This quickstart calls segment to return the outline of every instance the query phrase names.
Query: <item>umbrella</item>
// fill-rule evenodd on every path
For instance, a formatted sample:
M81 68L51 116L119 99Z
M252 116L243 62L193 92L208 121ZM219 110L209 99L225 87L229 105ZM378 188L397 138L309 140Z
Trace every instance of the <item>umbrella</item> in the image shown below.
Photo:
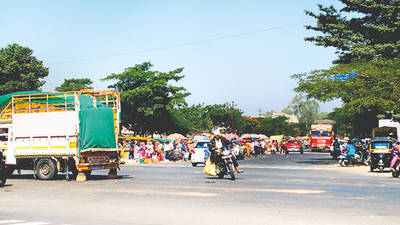
M260 139L266 140L269 139L266 135L262 134L260 134L258 135Z
M182 134L176 133L174 133L169 135L164 139L170 139L174 140L181 139L185 139L185 138Z
M166 139L156 138L154 139L162 143L166 143L168 140L168 142L172 142L172 140L170 139Z
M241 138L236 134L231 133L229 134L225 134L224 137L228 140L237 139L235 140L240 140Z
M193 136L195 137L191 140L194 141L195 143L195 141L210 140L210 139L204 136Z
M256 134L245 134L240 138L245 139L259 139L260 137Z

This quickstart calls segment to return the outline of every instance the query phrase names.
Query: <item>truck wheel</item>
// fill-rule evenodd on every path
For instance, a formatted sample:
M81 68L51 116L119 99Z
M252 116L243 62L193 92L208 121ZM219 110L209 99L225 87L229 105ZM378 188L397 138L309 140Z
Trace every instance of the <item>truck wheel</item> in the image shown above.
M197 163L192 163L193 168L194 167L197 167Z
M58 172L56 163L54 160L50 159L40 159L37 164L36 167L36 174L38 178L38 179L45 180L49 180L54 179Z
M395 178L399 177L400 174L398 172L394 171L392 171L392 177L396 177Z
M87 170L89 171L84 171L84 173L87 179L90 175L91 175L92 171L93 170Z
M6 175L4 170L4 166L2 170L0 167L1 171L0 169L0 187L3 187L5 185L7 176Z
M10 178L12 175L15 169L13 166L5 166L4 171L5 176L8 178Z

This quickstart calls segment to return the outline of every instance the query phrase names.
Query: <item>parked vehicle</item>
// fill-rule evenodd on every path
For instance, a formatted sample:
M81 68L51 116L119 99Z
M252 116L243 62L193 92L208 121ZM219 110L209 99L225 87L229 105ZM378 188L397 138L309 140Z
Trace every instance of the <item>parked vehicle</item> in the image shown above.
M171 152L170 150L167 156L167 159L170 161L178 161L183 159L183 154L181 150L172 150Z
M339 158L339 164L343 166L343 167L347 167L350 164L355 164L355 163L368 165L369 163L368 152L365 150L356 149L354 146L348 146L349 148L351 147L354 149L349 149L344 151L338 158Z
M371 173L373 170L377 168L382 172L385 168L390 167L390 163L392 159L391 148L392 150L392 141L390 138L384 137L373 137L369 145L369 149L371 157L370 165L370 169Z
M310 139L311 151L321 150L330 150L330 146L332 145L335 135L336 129L336 122L332 120L325 119L325 120L315 120L311 126L311 132Z
M218 177L221 179L226 175L230 175L231 179L231 180L235 180L235 167L233 163L232 157L234 157L232 154L230 149L226 148L221 148L223 149L217 149L216 152L217 155L221 155L222 160L218 163L219 173L217 173Z
M3 150L0 149L0 187L3 187L4 186L6 182L6 177L7 179L6 175L5 168L5 157L3 155Z
M200 163L200 164L204 164L206 159L210 153L208 147L209 149L208 145L210 142L210 140L202 140L197 142L196 142L194 150L192 150L191 159L192 166L195 167Z
M300 152L300 154L303 154L303 148L301 142L297 140L288 140L285 144L284 146L285 154L289 154L289 152Z
M0 149L4 149L6 160L5 165L8 175L16 169L33 170L35 178L46 180L55 178L59 172L65 173L67 180L69 170L81 181L86 180L86 176L90 174L92 170L109 169L109 178L117 177L117 170L119 163L119 158L117 146L120 112L120 95L115 92L90 89L77 91L48 93L36 92L18 92L0 96L0 130L2 134L0 145Z

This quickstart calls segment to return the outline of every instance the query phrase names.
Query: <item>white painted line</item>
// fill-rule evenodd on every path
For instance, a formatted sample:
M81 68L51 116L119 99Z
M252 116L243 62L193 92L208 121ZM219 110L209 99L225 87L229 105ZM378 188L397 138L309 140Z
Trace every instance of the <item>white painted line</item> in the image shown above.
M50 224L52 223L42 222L28 222L26 223L17 223L14 225L41 225Z
M0 224L5 224L18 223L23 222L25 221L19 220L0 220Z

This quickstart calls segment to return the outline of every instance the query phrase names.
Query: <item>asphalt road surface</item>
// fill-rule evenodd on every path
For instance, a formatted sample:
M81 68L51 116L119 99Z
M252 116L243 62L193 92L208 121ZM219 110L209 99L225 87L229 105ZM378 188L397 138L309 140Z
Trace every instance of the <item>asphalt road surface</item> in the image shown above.
M241 167L245 172L237 175L236 181L207 176L202 172L203 166L192 167L190 163L181 162L173 163L122 165L117 179L107 179L107 171L94 171L86 182L66 181L61 173L57 180L41 181L33 179L31 171L23 171L21 175L14 173L11 179L7 180L6 186L0 189L0 224L28 225L53 224L165 224L169 225L184 224L304 224L310 225L319 224L397 224L399 220L400 179L391 177L390 172L369 172L369 166L352 166L345 168L337 166L328 153L315 153L307 152L302 155L295 153L286 156L276 155L253 157L239 162Z

